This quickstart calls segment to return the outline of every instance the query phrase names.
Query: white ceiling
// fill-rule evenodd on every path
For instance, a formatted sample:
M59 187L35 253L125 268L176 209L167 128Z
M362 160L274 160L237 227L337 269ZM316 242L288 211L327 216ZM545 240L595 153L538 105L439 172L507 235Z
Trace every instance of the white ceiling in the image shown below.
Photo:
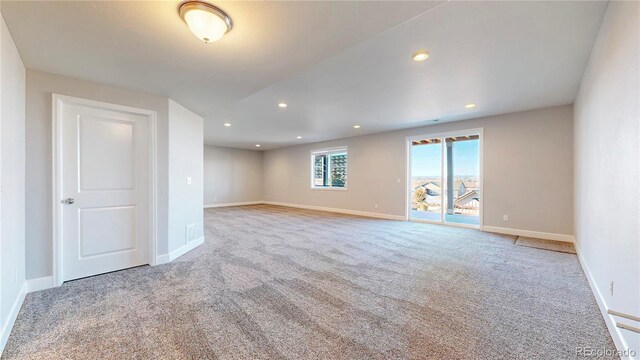
M265 149L424 125L435 119L450 121L570 103L574 100L591 49L606 7L606 2L319 2L268 2L212 1L230 14L234 22L234 29L217 43L204 44L192 35L177 14L178 1L70 2L15 2L2 0L1 10L27 68L46 71L169 97L205 117L205 143L254 149L257 142ZM411 53L426 48L432 56L424 62L412 62ZM282 100L290 106L284 111L276 106ZM475 109L464 109L464 103L478 103ZM233 123L230 128L222 127L225 122Z

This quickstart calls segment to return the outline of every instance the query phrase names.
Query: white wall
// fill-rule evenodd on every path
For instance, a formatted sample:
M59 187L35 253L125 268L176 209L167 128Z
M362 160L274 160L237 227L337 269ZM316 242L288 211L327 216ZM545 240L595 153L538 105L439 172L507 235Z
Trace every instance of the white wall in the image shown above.
M204 149L204 178L205 182L204 193L204 205L209 205L259 201L263 201L263 154L259 151L237 149L207 145Z
M4 347L14 320L21 305L26 288L25 279L25 115L25 68L5 23L2 17L1 24L0 63L0 162L1 166L0 221L0 265L1 269L0 284L0 322L2 329L0 336L0 354Z
M592 285L600 295L601 307L640 316L640 159L640 125L640 52L640 6L638 2L625 2L611 1L608 7L575 103L574 115L575 147L575 237L583 262L591 276ZM630 346L640 355L640 335L626 330L618 330L612 326L612 319L604 315L619 347ZM614 281L614 295L609 292L610 281ZM640 324L628 320L622 321L638 327Z
M168 140L168 99L166 98L38 71L27 70L26 82L26 211L28 215L26 231L26 263L27 279L34 279L52 275L52 209L51 205L52 189L52 127L52 93L72 96L157 111L157 190L158 194L157 205L157 235L158 239L157 250L158 254L168 254L168 167L169 163Z
M203 221L203 118L195 114L174 101L169 100L169 152L170 156L169 169L169 253L187 244L185 226L197 223L198 238L202 237ZM188 176L191 180L191 184L186 183Z
M484 225L565 235L571 235L573 231L572 168L572 105L550 108L456 122L436 124L425 127L350 138L267 151L264 155L265 200L386 214L400 216L405 215L406 163L405 136L442 132L461 129L484 128ZM348 191L315 190L310 188L310 150L347 145L349 149L348 168ZM503 214L509 214L509 222L502 222Z

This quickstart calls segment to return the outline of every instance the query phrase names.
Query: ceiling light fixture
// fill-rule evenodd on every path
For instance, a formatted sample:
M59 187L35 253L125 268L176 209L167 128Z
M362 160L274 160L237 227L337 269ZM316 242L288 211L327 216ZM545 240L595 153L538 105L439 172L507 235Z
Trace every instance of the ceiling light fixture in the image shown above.
M358 129L362 126L358 125L354 125L353 127L354 129Z
M258 147L262 146L259 144L254 145L257 147Z
M429 54L426 50L419 50L415 52L414 52L412 56L413 60L416 61L423 61L429 58L430 55Z
M225 123L224 125L225 127L229 127L232 125L229 123Z
M299 139L302 139L302 136L298 136L295 138Z
M179 14L194 35L206 43L214 42L220 39L228 32L232 29L232 21L228 14L219 8L206 2L198 1L188 1L180 5L179 10Z
M476 107L476 104L472 103L468 103L470 104L466 104L464 107L468 109Z
M285 103L279 103L278 106L280 108L286 108L289 106Z

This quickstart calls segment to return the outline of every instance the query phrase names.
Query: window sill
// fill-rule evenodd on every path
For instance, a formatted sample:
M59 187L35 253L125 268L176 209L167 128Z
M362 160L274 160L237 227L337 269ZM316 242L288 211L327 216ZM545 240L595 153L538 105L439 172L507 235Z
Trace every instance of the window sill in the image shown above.
M311 190L325 190L342 191L346 191L349 189L345 187L311 187Z

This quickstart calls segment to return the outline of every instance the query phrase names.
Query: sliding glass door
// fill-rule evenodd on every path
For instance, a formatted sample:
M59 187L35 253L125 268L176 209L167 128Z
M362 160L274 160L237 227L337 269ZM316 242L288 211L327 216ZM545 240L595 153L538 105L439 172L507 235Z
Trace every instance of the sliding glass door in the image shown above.
M411 190L411 195L410 199L411 203L410 214L411 218L416 219L436 221L442 221L442 210L443 206L442 191L442 140L438 138L416 140L411 147L411 182L410 186Z
M476 227L480 225L481 182L480 131L469 131L412 138L409 142L410 173L409 220L456 224Z
M447 195L446 200L446 207L445 222L475 225L479 225L480 196L479 159L479 135L465 135L445 138L446 160L445 168L446 190Z

